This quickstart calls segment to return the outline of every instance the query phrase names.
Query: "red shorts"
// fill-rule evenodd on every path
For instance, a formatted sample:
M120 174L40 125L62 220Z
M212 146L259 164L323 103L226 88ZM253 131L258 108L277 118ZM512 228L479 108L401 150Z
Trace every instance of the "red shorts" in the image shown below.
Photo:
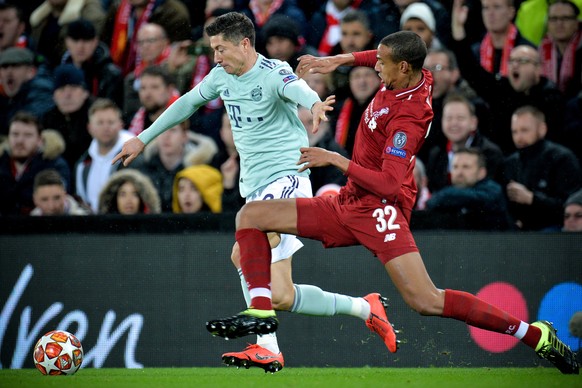
M411 252L419 252L409 228L409 221L410 213L403 212L400 208L378 202L349 201L344 197L339 195L332 197L326 196L311 198L297 198L297 227L300 236L321 241L326 248L357 245L362 245L369 250L384 264L392 259Z

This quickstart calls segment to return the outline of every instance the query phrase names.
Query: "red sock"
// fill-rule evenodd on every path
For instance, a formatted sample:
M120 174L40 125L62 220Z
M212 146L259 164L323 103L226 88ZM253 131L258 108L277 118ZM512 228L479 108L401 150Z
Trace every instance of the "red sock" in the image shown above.
M251 307L262 310L272 310L270 290L270 276L271 250L268 239L265 233L257 229L249 228L236 231L235 237L239 245L241 257L241 268L248 286L251 297ZM254 289L265 289L269 292L263 292Z

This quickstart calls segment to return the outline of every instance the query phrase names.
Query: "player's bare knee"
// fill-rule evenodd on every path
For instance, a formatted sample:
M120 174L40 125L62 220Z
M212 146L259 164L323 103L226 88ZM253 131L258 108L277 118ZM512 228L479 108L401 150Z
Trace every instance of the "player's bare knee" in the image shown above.
M239 211L236 216L236 222L237 230L249 228L258 228L257 221L257 216L259 209L257 209L257 203L261 201L255 202L250 202L244 205Z
M280 311L289 311L291 308L293 304L294 299L292 295L281 295L276 298L275 299L275 295L273 295L272 303L273 309Z
M233 246L231 254L231 260L233 264L237 269L240 268L240 251L238 243L235 243Z
M404 298L406 303L415 311L421 315L428 316L438 315L442 313L442 309L439 309L438 295L431 293L427 294L410 295Z

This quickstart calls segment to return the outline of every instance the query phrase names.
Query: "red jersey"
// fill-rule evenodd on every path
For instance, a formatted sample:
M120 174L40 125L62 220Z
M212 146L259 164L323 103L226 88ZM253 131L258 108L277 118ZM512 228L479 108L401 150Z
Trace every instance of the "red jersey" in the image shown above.
M352 160L346 173L348 181L343 191L343 195L354 196L364 200L368 198L375 201L379 198L384 199L389 203L396 204L403 209L412 210L417 190L414 180L413 171L415 158L429 132L433 116L432 103L432 74L423 68L421 81L413 87L396 91L388 90L382 85L362 116L356 135ZM355 66L369 66L376 63L376 50L354 54L356 58Z

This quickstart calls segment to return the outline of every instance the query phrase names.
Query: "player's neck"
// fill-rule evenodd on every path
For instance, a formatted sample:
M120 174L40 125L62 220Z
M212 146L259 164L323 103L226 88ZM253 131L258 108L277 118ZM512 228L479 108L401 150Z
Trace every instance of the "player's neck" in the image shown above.
M247 59L241 68L240 71L236 72L236 75L240 77L248 72L253 68L256 63L257 59L258 61L258 55L257 53L254 49L248 53Z

